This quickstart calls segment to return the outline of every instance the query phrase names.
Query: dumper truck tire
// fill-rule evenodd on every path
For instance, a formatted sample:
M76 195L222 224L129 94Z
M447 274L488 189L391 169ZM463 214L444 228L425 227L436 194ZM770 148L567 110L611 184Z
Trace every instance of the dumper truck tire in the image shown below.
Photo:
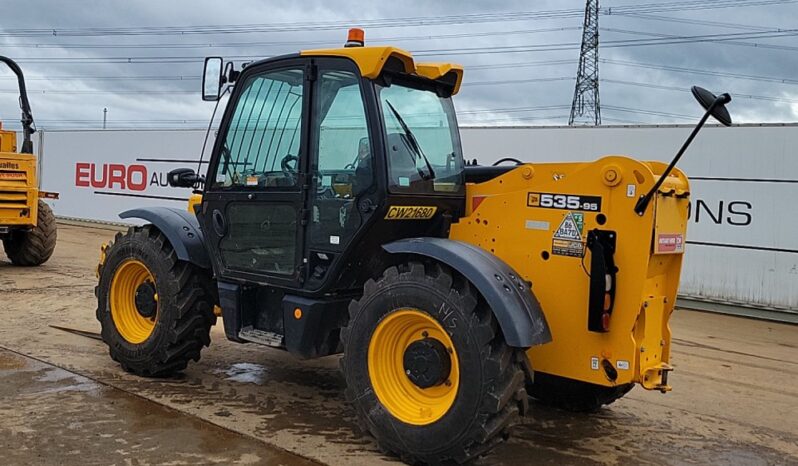
M209 272L178 259L168 239L155 226L131 227L126 234L118 233L113 243L104 247L98 271L99 283L95 290L98 303L96 316L102 326L101 337L108 346L111 357L127 371L141 376L164 377L185 369L191 360L198 362L202 348L210 345L210 329L216 320L214 309L216 292Z
M29 230L16 231L3 241L5 252L10 261L15 265L22 266L40 266L49 260L53 253L57 242L57 229L55 217L50 207L44 202L39 199L38 204L37 226Z
M350 320L342 335L344 350L341 366L346 382L346 396L354 408L360 427L375 438L382 451L396 455L409 464L424 463L465 462L485 452L506 437L507 429L527 410L528 398L525 390L524 357L522 350L508 346L491 310L465 279L439 264L414 263L388 268L378 281L370 280L365 284L362 298L351 303L349 308Z
M609 387L571 379L544 373L534 372L534 383L528 384L527 390L532 398L545 405L574 412L596 412L604 406L612 403L623 397L633 388L635 384L625 384Z

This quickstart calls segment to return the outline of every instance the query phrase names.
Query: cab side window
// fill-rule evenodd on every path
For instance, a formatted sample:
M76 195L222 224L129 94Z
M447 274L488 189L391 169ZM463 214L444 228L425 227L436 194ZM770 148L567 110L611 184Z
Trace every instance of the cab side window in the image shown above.
M301 119L303 95L303 70L299 68L272 71L249 78L245 83L225 135L219 162L213 182L213 188L245 187L250 188L269 188L292 187L297 184L297 177L301 131Z
M316 139L315 163L318 168L315 183L315 191L310 232L311 244L331 250L339 250L344 248L361 223L360 215L356 208L356 199L374 184L374 169L373 156L369 141L368 127L359 76L353 72L340 70L322 70L319 76L313 114L312 133Z

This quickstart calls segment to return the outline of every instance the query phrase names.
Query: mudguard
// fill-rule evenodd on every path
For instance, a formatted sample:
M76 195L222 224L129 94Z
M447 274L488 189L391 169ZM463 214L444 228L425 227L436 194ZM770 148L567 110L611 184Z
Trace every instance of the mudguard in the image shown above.
M125 211L118 216L123 219L136 218L142 219L152 224L162 232L169 240L179 259L188 262L205 269L211 269L211 263L203 242L203 235L196 217L187 211L182 209L162 207L149 207Z
M392 254L414 254L435 259L451 267L461 274L475 286L490 306L499 323L508 345L513 347L526 348L546 343L551 341L551 333L540 305L527 283L506 263L487 251L467 243L450 239L425 237L421 238L404 239L383 245L384 250Z

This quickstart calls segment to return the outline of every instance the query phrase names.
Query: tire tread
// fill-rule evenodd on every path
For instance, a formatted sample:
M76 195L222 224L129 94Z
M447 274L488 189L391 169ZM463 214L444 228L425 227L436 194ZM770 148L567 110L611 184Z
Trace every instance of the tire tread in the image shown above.
M102 284L108 258L119 252L119 248L132 242L138 242L145 247L152 247L157 253L158 257L168 265L169 272L166 278L177 285L176 307L170 310L175 316L162 345L155 350L155 354L145 360L125 361L125 355L118 347L118 333L105 324L104 316L111 311L106 310L108 290L101 290L99 284L95 289L95 295L98 299L97 318L103 325L102 336L108 346L113 359L120 362L124 370L138 375L150 377L166 377L185 369L190 361L199 361L201 349L210 345L210 328L217 322L213 309L215 302L215 288L208 272L188 263L178 260L170 243L160 231L150 225L140 227L130 227L126 234L117 233L114 242L108 245L105 262L98 267L98 275Z
M29 230L15 233L3 240L4 248L7 256L14 265L23 266L40 266L49 260L55 249L57 241L57 229L56 220L51 208L44 202L39 199L38 204L37 226Z
M464 313L471 314L470 321L477 342L482 346L483 362L483 397L482 404L468 429L456 439L441 439L443 443L450 443L435 454L421 454L411 451L405 451L399 446L385 443L372 428L367 418L371 413L356 416L359 429L375 437L380 450L392 453L408 464L424 463L435 464L450 462L464 463L482 455L507 437L507 431L526 410L528 402L524 387L525 376L518 358L523 355L523 350L509 347L506 343L493 314L465 279L454 274L447 268L437 263L429 264L411 262L397 267L388 267L380 279L366 281L361 299L352 301L349 306L350 324L356 320L362 310L362 304L385 287L398 281L415 280L426 280L442 293L459 304ZM346 397L348 402L354 404L357 397L347 378L347 352L340 361L340 367L347 381ZM350 327L342 329L341 336L345 349L351 337Z

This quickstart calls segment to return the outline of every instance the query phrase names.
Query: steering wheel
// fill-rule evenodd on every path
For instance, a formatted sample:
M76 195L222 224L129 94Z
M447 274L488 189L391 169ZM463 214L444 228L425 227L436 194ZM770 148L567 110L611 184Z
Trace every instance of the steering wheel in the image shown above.
M298 156L293 155L289 154L284 157L281 161L281 169L284 175L289 178L293 178L296 174L298 170L298 163L299 159ZM293 166L289 165L293 162Z

